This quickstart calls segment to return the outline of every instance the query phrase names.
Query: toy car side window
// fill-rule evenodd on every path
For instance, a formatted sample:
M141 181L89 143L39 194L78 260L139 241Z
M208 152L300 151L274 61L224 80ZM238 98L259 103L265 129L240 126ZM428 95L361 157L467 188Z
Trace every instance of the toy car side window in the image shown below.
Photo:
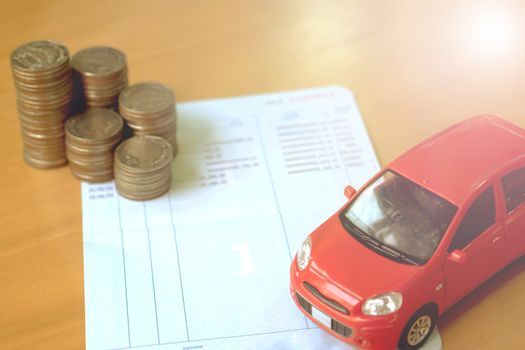
M491 186L478 196L465 215L456 232L448 251L452 251L456 249L462 249L492 225L495 221L495 203L493 190Z
M502 178L502 183L505 197L506 205L507 212L510 212L524 202L525 202L525 166L509 173Z

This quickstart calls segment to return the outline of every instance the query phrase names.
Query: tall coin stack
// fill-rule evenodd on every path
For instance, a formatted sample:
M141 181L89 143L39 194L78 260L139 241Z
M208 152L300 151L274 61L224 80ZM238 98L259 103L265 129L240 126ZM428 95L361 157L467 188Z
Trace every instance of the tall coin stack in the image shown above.
M93 108L82 114L77 115L68 119L65 126L66 136L66 152L70 168L74 176L81 180L89 182L103 182L113 180L113 151L115 147L121 139L124 122L120 115L113 111L107 109Z
M135 135L152 135L161 137L171 144L174 157L177 153L178 148L176 140L176 122L175 95L171 89L162 84L148 82L150 83L142 83L130 86L124 89L119 97L119 112L133 130Z
M171 183L171 165L173 156L171 145L160 137L144 135L134 136L120 144L115 151L114 168L114 174L117 191L123 196L129 199L136 200L145 200L155 198L165 193L169 190Z
M24 158L29 165L39 168L53 168L67 163L65 152L64 137L64 122L69 113L72 90L71 69L69 63L69 54L67 48L59 43L51 41L35 41L23 45L17 48L12 52L10 62L17 95L17 103L24 147Z
M75 83L75 98L80 106L87 108L107 108L117 110L118 96L123 89L128 85L128 75L125 55L119 50L109 47L90 47L77 52L72 58L71 62Z

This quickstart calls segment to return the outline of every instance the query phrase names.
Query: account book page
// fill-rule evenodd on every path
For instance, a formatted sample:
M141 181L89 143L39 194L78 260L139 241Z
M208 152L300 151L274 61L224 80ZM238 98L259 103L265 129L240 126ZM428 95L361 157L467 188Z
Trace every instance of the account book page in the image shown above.
M183 103L177 106L177 137L180 150L172 165L172 185L169 192L157 199L141 202L128 200L118 195L113 182L82 185L85 292L86 344L88 349L352 349L307 320L292 301L289 290L289 267L295 252L306 236L345 203L343 189L348 184L359 187L380 168L352 93L344 88L335 86L273 94Z

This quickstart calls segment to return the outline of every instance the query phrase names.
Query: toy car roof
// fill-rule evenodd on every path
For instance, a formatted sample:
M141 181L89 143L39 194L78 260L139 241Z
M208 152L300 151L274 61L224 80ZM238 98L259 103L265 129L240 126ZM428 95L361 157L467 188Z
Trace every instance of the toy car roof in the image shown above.
M444 197L456 205L462 205L472 192L489 179L508 163L525 156L525 130L500 118L492 116L479 116L468 119L440 132L417 145L392 162L388 167L417 183Z

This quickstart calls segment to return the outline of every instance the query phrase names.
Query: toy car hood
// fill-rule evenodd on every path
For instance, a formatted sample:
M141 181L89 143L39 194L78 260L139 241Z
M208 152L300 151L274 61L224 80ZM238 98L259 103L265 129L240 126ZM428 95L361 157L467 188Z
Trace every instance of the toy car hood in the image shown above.
M343 226L337 213L329 219L311 234L311 240L310 271L322 286L318 287L331 289L335 286L347 295L347 302L354 303L361 301L378 294L395 291L402 292L421 271L421 266L406 264L392 260L364 245L351 235Z

